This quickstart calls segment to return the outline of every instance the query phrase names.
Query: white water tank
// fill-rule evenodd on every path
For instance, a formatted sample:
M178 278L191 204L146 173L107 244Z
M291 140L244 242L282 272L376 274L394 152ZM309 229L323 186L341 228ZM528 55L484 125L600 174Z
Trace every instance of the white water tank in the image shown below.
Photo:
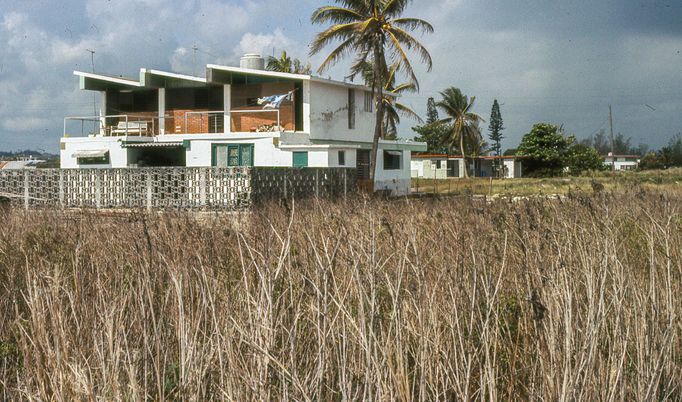
M259 54L253 53L249 53L241 57L240 62L240 68L259 70L265 70L265 61L263 57Z

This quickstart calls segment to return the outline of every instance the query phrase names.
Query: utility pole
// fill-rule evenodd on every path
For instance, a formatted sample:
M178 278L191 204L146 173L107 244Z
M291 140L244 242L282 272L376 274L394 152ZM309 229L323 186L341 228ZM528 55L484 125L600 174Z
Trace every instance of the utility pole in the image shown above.
M610 104L609 107L609 114L610 136L611 146L612 172L616 173L615 172L615 153L614 146L613 125L613 121L612 108Z
M91 69L93 74L95 73L95 69L94 58L95 50L87 49L85 50L90 53L91 59ZM93 92L93 116L97 116L98 115L97 106L97 94ZM97 121L93 122L93 130L97 129L96 124L97 126Z

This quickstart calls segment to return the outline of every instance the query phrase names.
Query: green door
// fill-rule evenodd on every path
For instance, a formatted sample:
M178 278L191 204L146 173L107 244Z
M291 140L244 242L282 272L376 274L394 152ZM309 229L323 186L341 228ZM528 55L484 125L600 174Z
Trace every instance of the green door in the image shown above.
M308 165L308 152L306 151L304 152L293 152L293 166L294 168L298 168L307 167Z
M254 156L253 148L254 148L253 144L214 144L212 152L212 166L221 167L253 166L253 154Z

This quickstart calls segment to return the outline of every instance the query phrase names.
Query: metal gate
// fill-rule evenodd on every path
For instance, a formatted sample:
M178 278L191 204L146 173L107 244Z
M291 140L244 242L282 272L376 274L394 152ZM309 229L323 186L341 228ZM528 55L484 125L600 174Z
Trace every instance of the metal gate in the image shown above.
M370 167L370 150L357 150L356 166L357 170L357 179L361 180L365 180L369 179Z

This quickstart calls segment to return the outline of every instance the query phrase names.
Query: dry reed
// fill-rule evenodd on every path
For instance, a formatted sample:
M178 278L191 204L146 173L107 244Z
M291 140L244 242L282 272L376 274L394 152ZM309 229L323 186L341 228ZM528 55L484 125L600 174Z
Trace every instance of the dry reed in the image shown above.
M619 401L682 400L682 302L682 221L680 196L642 192L630 195L574 195L564 200L484 203L470 198L389 202L359 198L343 203L315 202L268 206L244 215L142 214L105 216L93 213L12 210L0 216L0 400L262 400L340 401L357 400L592 400Z

